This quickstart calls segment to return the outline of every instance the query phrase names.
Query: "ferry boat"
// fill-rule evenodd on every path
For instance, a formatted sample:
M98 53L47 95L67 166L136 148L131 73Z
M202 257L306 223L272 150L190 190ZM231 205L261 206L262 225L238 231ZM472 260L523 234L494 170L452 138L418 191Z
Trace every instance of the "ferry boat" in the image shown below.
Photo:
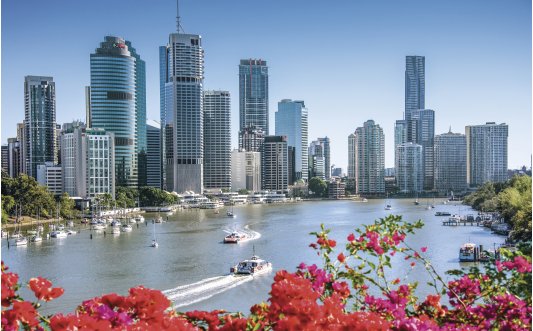
M255 255L254 255L249 259L245 260L236 265L230 269L230 272L234 274L240 274L257 275L265 273L272 270L272 264L269 262L262 259Z
M246 237L246 235L245 234L234 231L227 235L224 239L224 243L237 243L241 240L245 239Z
M460 248L459 253L459 261L462 262L475 262L477 258L476 249L476 244L470 243L466 243Z
M435 216L451 216L451 213L447 212L437 212L436 211Z

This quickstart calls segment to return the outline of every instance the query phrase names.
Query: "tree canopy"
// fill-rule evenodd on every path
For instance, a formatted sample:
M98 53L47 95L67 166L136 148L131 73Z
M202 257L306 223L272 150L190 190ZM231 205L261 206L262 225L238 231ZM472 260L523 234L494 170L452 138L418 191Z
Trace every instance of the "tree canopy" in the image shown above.
M308 187L311 192L312 190L313 196L318 197L324 197L327 193L327 185L326 181L318 177L314 177L309 180L309 184Z

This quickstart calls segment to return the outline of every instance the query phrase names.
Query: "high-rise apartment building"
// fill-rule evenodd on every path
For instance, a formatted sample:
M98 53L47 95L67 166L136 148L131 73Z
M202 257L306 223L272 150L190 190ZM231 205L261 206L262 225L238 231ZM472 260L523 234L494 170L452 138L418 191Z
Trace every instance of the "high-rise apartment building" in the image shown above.
M488 122L484 125L478 125L466 126L465 131L466 135L467 153L467 183L473 187L481 185L486 182L505 182L508 178L507 170L508 164L508 127L505 123L497 124L494 122Z
M36 178L37 174L37 165L56 161L56 142L55 138L56 118L55 84L52 77L40 76L26 76L24 85L25 107L24 133L25 139L25 169L28 175Z
M423 150L422 146L411 142L396 145L396 154L395 167L396 183L398 188L401 193L417 193L423 190L423 178L422 166Z
M411 112L420 109L425 109L425 56L406 56L405 83L405 111L404 118L408 123L411 119ZM409 138L411 133L408 131L408 141L413 141Z
M348 136L348 172L347 176L349 181L353 182L352 184L356 183L355 182L356 172L355 167L356 169L356 140L355 135L356 134L352 133Z
M8 169L7 171L10 177L17 177L22 171L23 158L22 153L22 146L21 142L16 139L18 138L8 138Z
M278 102L278 110L275 114L275 134L279 136L287 136L288 146L293 146L295 149L295 162L294 166L295 170L295 181L301 179L308 180L308 111L303 101L293 101L289 99L285 99Z
M423 165L422 165L424 180L423 190L429 191L433 189L434 185L434 158L435 112L430 109L420 109L411 111L410 131L412 139L411 142L421 145L423 149Z
M260 128L253 125L248 127L247 127L240 130L238 139L239 141L239 149L243 150L248 151L260 152L264 141L265 135L264 131Z
M231 189L231 140L230 117L230 95L228 91L204 91L204 167L203 171L204 179L204 188L209 189Z
M385 155L384 136L382 128L372 120L367 120L362 127L358 127L355 132L355 167L356 193L366 195L381 195L385 193L384 169L385 163Z
M202 46L201 35L178 33L170 33L168 45L159 47L160 63L160 94L161 110L163 177L163 186L166 190L181 193L186 191L203 192L203 158L204 154L203 117L204 52Z
M20 145L20 173L26 173L27 175L26 160L28 159L27 154L27 150L26 141L27 143L26 132L24 122L22 123L17 123L17 141L19 141Z
M308 151L309 163L308 161L309 169L309 178L318 177L327 180L331 177L330 160L330 141L328 137L320 138L310 143Z
M152 120L147 120L146 126L147 138L147 147L146 156L147 162L147 186L162 188L161 171L161 127L159 122Z
M450 129L450 132L435 136L435 189L443 193L447 193L451 191L456 192L464 192L467 188L466 174L467 176L466 136L458 133L452 133Z
M241 189L245 189L252 192L257 192L261 190L261 152L254 152L234 149L231 154L231 191L237 191Z
M239 71L239 109L240 113L239 130L252 126L262 129L266 136L269 134L269 109L268 96L269 92L268 85L268 70L267 61L259 59L245 59L240 60Z
M287 190L289 184L288 179L289 163L287 139L287 136L266 136L261 153L262 175L262 189L267 190L276 191Z
M61 153L62 159L61 166L63 174L63 190L71 196L87 198L93 198L98 195L108 193L114 198L115 194L115 173L114 158L116 154L114 150L115 137L113 133L97 128L86 128L82 122L65 123L61 136L61 143L62 149Z
M330 140L327 136L323 138L318 138L318 140L321 144L323 147L324 164L325 172L325 179L328 180L331 178L331 157Z
M7 144L1 146L1 168L3 172L8 173L9 173L9 147Z
M143 127L136 122L138 118L145 118L146 107L142 103L145 97L145 82L142 81L144 65L134 49L130 49L131 43L126 41L122 38L113 36L106 36L94 53L90 55L91 81L90 90L90 122L92 128L100 128L115 135L115 178L117 186L138 187L138 167L139 137L146 134L138 130ZM140 139L145 143L145 138Z

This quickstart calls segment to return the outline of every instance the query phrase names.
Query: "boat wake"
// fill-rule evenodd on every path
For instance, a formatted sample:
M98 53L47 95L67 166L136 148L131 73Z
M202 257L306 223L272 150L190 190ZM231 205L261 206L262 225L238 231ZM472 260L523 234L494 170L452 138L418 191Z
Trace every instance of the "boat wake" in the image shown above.
M173 304L175 308L189 305L208 299L215 295L226 291L246 282L253 280L253 276L247 275L243 276L227 275L225 276L221 276L209 278L191 284L179 286L175 288L163 291L162 291Z

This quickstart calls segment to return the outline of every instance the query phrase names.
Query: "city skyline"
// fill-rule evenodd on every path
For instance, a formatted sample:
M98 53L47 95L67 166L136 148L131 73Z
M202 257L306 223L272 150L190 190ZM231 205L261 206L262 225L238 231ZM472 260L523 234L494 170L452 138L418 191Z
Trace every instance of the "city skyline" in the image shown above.
M332 163L347 169L347 136L362 120L371 119L382 125L385 135L386 167L392 167L394 162L394 119L399 118L404 109L405 55L425 56L425 105L436 112L435 134L446 133L450 124L454 132L464 133L465 126L493 122L509 124L509 169L530 164L530 152L523 153L524 147L531 151L531 5L527 2L473 2L457 7L449 3L419 6L414 2L405 8L392 2L385 6L352 3L339 5L315 4L305 7L305 13L311 18L321 17L324 10L329 10L335 18L322 17L323 25L309 30L309 22L295 26L290 19L302 2L297 1L284 6L276 3L265 5L264 22L279 20L279 24L271 26L248 17L220 28L209 21L223 12L227 19L243 16L240 3L202 5L195 2L182 2L180 10L185 31L202 34L206 66L205 89L223 89L238 96L238 78L236 74L240 58L260 58L269 62L269 117L272 124L277 102L286 98L305 100L309 110L309 137L329 136L331 140ZM141 3L137 6L118 6L123 16L137 19L117 19L116 12L101 13L99 24L91 23L91 30L83 28L85 18L71 14L82 9L88 18L98 8L97 1L89 6L68 3L47 5L38 2L32 3L36 13L47 15L55 23L43 27L51 37L44 41L34 40L31 45L42 52L38 58L25 53L20 38L34 29L33 11L25 11L27 3L3 2L3 35L2 144L16 135L16 124L23 120L23 94L21 82L26 75L52 75L56 84L57 124L84 118L84 86L88 85L90 74L87 60L95 45L106 35L116 35L131 41L146 62L147 88L147 119L159 119L158 48L175 28L174 16L175 2ZM286 49L310 49L316 39L326 36L334 43L344 40L341 55L321 48L316 54L287 54ZM238 102L234 99L231 105L232 147L237 147ZM313 77L333 77L336 82L334 88ZM419 20L415 22L402 20L402 14L409 10ZM417 28L425 29L417 41L403 33L415 33ZM158 22L154 27L138 24L138 19ZM378 17L381 27L364 16ZM246 32L241 29L249 22L255 23ZM64 40L77 40L73 48ZM380 44L389 42L388 49ZM391 29L399 24L398 31ZM66 32L64 26L72 26Z

